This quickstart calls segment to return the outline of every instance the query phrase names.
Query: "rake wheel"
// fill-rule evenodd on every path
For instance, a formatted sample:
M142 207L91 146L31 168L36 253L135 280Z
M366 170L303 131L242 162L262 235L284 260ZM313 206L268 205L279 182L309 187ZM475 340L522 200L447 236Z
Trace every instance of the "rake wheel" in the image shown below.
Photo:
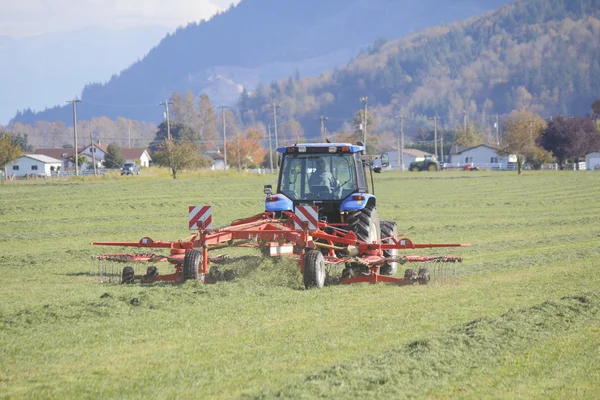
M185 254L183 266L183 281L192 280L198 280L199 275L198 271L200 263L202 256L201 252L197 250L187 250Z
M320 289L324 286L326 277L325 264L325 260L322 253L318 250L312 249L307 251L304 257L304 269L303 274L305 289L315 288Z

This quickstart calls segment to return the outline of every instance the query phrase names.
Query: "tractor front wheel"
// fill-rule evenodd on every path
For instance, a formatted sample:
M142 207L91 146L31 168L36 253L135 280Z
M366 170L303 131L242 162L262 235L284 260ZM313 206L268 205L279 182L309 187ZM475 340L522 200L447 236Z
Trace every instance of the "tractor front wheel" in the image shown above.
M398 232L396 223L391 221L381 221L380 228L381 226L381 238L389 238L391 239L384 240L383 243L392 244L395 242L390 238L393 238L397 239ZM389 261L380 267L380 273L384 275L396 275L398 267L398 262L394 261ZM391 249L389 250L384 250L383 253L384 257L388 258L391 257L397 257L398 253L398 249Z
M427 170L431 172L436 171L438 170L437 165L433 163L430 163L427 168Z
M202 257L202 253L197 250L186 250L185 254L183 266L183 281L192 280L198 280L199 275L198 271Z
M307 250L304 257L304 266L303 275L305 288L308 289L315 288L320 289L324 286L326 277L324 257L320 251L316 249Z
M420 171L419 167L415 166L414 165L411 169L411 172L418 172Z

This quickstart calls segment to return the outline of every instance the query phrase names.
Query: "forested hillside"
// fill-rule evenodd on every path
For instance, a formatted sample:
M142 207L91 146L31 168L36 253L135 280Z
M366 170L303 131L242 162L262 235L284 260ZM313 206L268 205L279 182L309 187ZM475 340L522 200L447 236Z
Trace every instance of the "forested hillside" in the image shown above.
M253 90L259 82L267 82L293 75L297 70L304 76L317 74L345 63L361 49L379 37L396 38L424 28L476 15L505 3L510 0L423 0L417 3L407 0L243 0L239 4L205 22L189 25L164 38L146 57L106 82L87 85L82 91L79 115L81 119L104 116L114 119L120 116L136 120L159 122L162 114L156 103L169 97L176 91L181 93L191 90L194 94L207 93L215 103L233 103L238 97L243 87ZM18 113L14 121L29 123L60 120L67 123L71 120L71 111L60 98L57 102L59 106L40 112L26 110Z
M379 41L349 65L337 68L314 79L288 80L266 86L261 85L255 93L244 93L239 102L245 123L271 121L271 111L264 106L275 102L281 105L281 119L299 120L304 126L314 126L312 130L304 129L309 138L319 135L317 119L321 115L328 117L327 124L330 131L354 129L348 124L362 105L359 99L365 96L374 115L374 131L381 132L398 130L395 115L405 115L408 129L428 124L426 119L437 115L447 127L464 121L463 116L476 123L484 130L489 130L496 114L500 117L514 109L526 109L546 117L557 114L578 115L589 113L591 104L600 94L600 0L521 0L474 19L436 27L392 42Z

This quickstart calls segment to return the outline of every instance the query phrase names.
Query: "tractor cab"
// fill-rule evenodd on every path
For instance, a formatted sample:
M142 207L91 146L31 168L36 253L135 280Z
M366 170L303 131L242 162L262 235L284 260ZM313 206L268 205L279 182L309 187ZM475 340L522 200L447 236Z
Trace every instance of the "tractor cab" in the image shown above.
M265 187L266 198L265 209L272 212L291 211L298 205L319 205L319 214L321 219L332 223L343 222L343 214L352 211L358 211L368 206L375 207L375 197L373 193L372 176L370 186L367 177L367 170L379 172L381 168L372 166L373 157L364 155L365 147L361 145L353 145L346 143L324 143L320 144L302 144L276 149L280 155L280 171L278 181L277 191L274 195L270 187ZM387 162L383 157L378 163Z

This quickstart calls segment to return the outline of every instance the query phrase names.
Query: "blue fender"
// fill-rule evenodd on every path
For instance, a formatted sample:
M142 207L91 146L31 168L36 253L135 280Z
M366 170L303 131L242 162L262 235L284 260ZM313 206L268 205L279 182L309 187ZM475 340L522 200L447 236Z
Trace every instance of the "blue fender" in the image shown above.
M265 211L269 212L294 211L293 201L281 194L273 194L266 197L265 202Z
M359 211L363 209L368 205L375 205L376 199L374 195L366 193L355 193L343 200L340 206L340 211ZM363 199L355 199L360 196Z

